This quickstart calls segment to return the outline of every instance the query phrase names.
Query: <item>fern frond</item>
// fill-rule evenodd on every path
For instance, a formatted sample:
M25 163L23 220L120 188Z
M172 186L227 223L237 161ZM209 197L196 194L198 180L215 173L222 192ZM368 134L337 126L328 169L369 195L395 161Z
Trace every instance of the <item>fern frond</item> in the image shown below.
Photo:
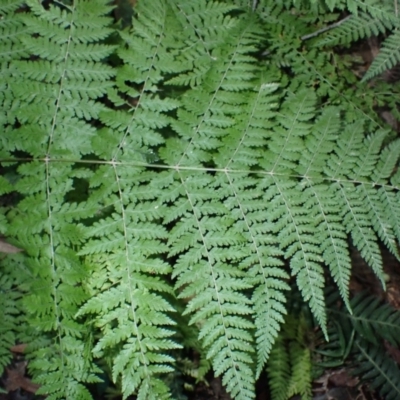
M30 14L24 16L24 23L31 32L40 35L35 37L31 36L24 39L24 43L33 55L42 59L36 62L20 61L15 64L19 73L25 77L25 85L14 84L13 88L14 92L23 101L18 111L17 116L20 120L34 125L36 140L29 149L36 156L42 156L47 143L47 153L51 153L53 137L57 137L57 143L53 146L65 150L71 147L68 142L71 138L65 133L73 129L86 134L76 135L76 151L70 154L84 154L89 151L91 127L83 122L97 117L102 107L92 100L105 93L109 84L105 83L113 74L112 69L104 65L102 74L95 73L99 69L93 66L92 60L106 57L112 52L113 48L102 44L92 44L89 37L85 42L81 35L79 16L86 11L82 10L76 5L71 12L62 11L57 7L52 6L49 11L44 10L37 2L30 2L37 16ZM98 1L100 9L93 13L93 20L98 19L101 24L97 29L101 30L104 20L100 12L102 2ZM57 33L48 32L48 38L44 30L43 37L40 28L41 24L50 25ZM84 79L76 74L78 70L92 71L87 73ZM50 131L49 138L43 121L47 121ZM23 138L27 129L26 124L20 130ZM26 96L26 83L29 88L30 97ZM56 98L56 104L50 103L52 98ZM54 92L54 85L58 85L58 90ZM41 149L36 148L41 145Z
M391 30L395 25L393 19L385 19L373 18L367 13L361 12L357 15L353 15L348 19L342 23L336 28L331 30L321 39L315 44L318 46L331 46L342 45L349 46L352 42L375 35L384 34L387 30Z
M297 341L292 341L289 346L290 358L292 365L292 374L288 384L288 399L296 394L300 395L302 399L308 399L312 397L311 390L312 383L311 368L311 353L309 349L302 347Z
M387 340L395 346L399 344L400 336L400 313L388 304L381 304L379 299L361 294L358 294L351 302L353 312L353 316L347 316L350 320L354 328L361 336L373 344L378 344L378 340L379 338Z
M113 75L112 69L104 65L105 74L83 78L77 76L76 69L90 69L91 64L83 61L109 55L113 48L102 44L93 43L94 36L84 34L79 27L86 18L97 21L99 32L109 24L109 19L102 15L110 10L105 0L95 0L88 11L87 2L81 1L63 9L53 4L46 11L40 3L33 1L28 2L31 12L20 15L24 28L29 34L22 37L22 41L33 61L20 59L13 62L14 73L19 78L10 81L10 88L19 109L11 109L16 128L4 137L7 148L22 151L30 157L38 158L19 167L20 178L14 186L22 198L9 215L10 221L10 232L25 248L28 255L26 262L32 279L23 303L28 316L28 321L37 332L47 333L49 340L40 348L33 349L29 356L37 358L29 364L36 382L42 384L38 392L52 399L69 398L90 399L91 395L83 383L100 381L96 374L100 370L92 363L90 331L77 321L75 317L80 305L87 299L82 284L88 276L74 249L83 241L83 231L79 226L79 221L87 216L92 206L83 200L79 205L65 199L74 192L74 185L79 177L91 175L90 171L73 169L73 162L52 164L50 160L59 157L71 157L77 159L90 151L90 140L95 130L86 121L97 117L102 106L95 99L105 93L108 79Z
M116 90L109 92L110 100L119 107L123 105L129 109L131 113L108 109L101 114L101 120L107 126L95 140L94 145L98 156L108 159L147 161L146 155L150 153L150 149L163 143L163 139L158 131L169 124L168 112L176 108L180 103L176 100L157 93L157 85L164 75L176 73L181 70L181 65L171 55L183 50L182 43L177 47L177 41L175 37L180 28L179 24L166 2L152 2L152 5L144 9L131 32L120 32L123 42L118 54L124 64L118 71ZM167 26L169 30L167 35Z
M1 17L0 24L0 36L2 39L0 45L0 107L0 128L2 132L1 146L0 154L7 159L9 152L15 150L15 144L11 141L5 139L12 134L9 124L13 124L15 121L14 113L18 107L18 103L10 88L14 81L18 81L18 77L16 76L12 62L28 55L28 52L23 43L23 39L29 34L19 14L14 12L23 5L24 1L9 0L0 3L0 13Z
M333 334L334 341L328 345L324 345L322 351L316 350L326 359L322 365L340 365L347 359L354 367L353 373L369 383L372 389L377 389L384 398L396 399L399 395L398 382L400 371L397 365L382 345L383 340L389 341L392 345L397 346L399 342L399 324L400 312L387 304L384 304L377 298L360 293L351 300L352 316L345 310L337 309L338 294L332 293L328 302L329 312L332 316L330 330Z
M258 190L256 181L252 182L248 176L242 177L226 174L231 197L225 202L231 213L237 217L236 225L243 234L251 251L241 262L241 267L248 271L248 279L254 291L252 298L254 305L257 346L257 368L256 375L259 376L268 358L273 344L283 322L283 317L286 313L284 291L290 289L286 282L288 275L282 268L282 261L277 257L284 254L279 248L277 241L266 229L263 215L264 211L264 205L262 199L262 190ZM253 185L252 196L241 196L245 188L249 189ZM262 238L258 237L260 232L263 232Z
M399 385L400 377L400 369L393 359L388 356L383 348L378 346L371 346L362 341L356 342L356 348L359 350L358 365L354 370L354 374L361 375L363 379L367 381L372 388L377 390L385 399L390 400L398 399L400 395L400 389Z
M387 213L379 197L378 191L369 185L361 184L359 190L362 197L364 197L368 207L370 210L370 214L369 216L375 231L386 246L397 258L400 258L398 251L397 245L394 234L394 229L392 222L390 218L388 219Z
M165 294L172 294L172 288L156 275L170 272L170 267L156 255L167 250L161 241L166 238L166 231L158 229L154 222L161 214L160 205L157 201L158 190L141 184L142 178L138 180L137 191L128 195L127 189L131 181L125 177L132 176L132 171L123 168L109 167L97 171L103 182L108 180L107 174L112 171L119 177L111 187L106 187L106 193L101 186L92 196L103 196L104 207L115 207L114 213L98 222L86 231L90 239L82 253L91 255L88 259L95 267L96 272L88 286L91 291L91 297L79 311L79 315L92 315L95 324L100 330L102 334L94 349L95 357L111 357L113 361L112 374L114 382L121 380L124 399L132 393L138 393L139 398L169 398L168 389L158 376L171 371L173 359L167 351L180 347L170 339L174 332L169 327L175 324L169 315L174 309L165 298ZM117 270L113 268L114 262L120 266Z
M157 92L157 85L165 76L181 72L182 66L170 54L175 54L182 49L176 46L176 35L179 30L179 23L168 3L159 1L145 6L138 6L138 16L130 32L120 32L123 42L118 54L124 65L118 70L115 88L109 92L109 98L120 110L107 109L99 116L105 127L93 142L96 154L106 160L112 160L111 164L100 167L91 179L93 201L101 200L102 208L109 210L106 216L93 224L86 232L90 239L81 254L89 255L90 264L98 265L92 284L93 290L92 297L81 309L78 315L90 315L102 333L94 349L95 357L112 359L112 377L115 382L120 382L124 399L135 392L140 399L166 399L170 397L169 389L161 379L161 375L172 371L173 358L169 351L181 347L170 338L175 333L170 327L176 324L169 315L175 310L166 298L173 294L172 287L160 278L162 274L171 273L171 268L161 257L168 251L164 243L167 238L167 231L159 227L158 222L166 210L159 187L155 182L158 178L156 173L147 174L142 168L133 168L123 162L139 161L145 163L155 147L163 143L163 139L159 132L170 123L169 113L180 103ZM114 262L119 265L118 271L113 271ZM132 183L137 188L132 191Z
M0 335L1 339L0 348L0 373L3 373L5 368L9 364L12 359L11 347L15 345L20 337L20 332L28 329L25 320L26 316L22 306L22 298L25 294L22 286L26 278L23 274L24 270L21 266L21 262L18 258L9 256L4 260L5 255L0 253L1 257L0 288L0 303L2 306L0 312Z
M357 179L360 170L358 165L364 157L365 151L371 148L364 145L364 151L362 151L363 147L362 125L358 122L348 126L337 142L338 146L333 153L327 163L326 173L334 179L340 182L331 186L336 188L337 193L332 195L342 200L341 213L344 218L344 222L347 232L351 233L354 243L361 253L363 257L371 266L383 284L384 282L381 256L375 233L370 229L372 225L368 214L369 206L365 203L369 200L360 192L360 187L356 188L351 184L345 183L346 177L353 179ZM370 157L371 164L370 169L374 167L375 161ZM376 166L374 173L376 175ZM356 176L353 174L356 170Z
M324 184L315 184L311 181L307 180L307 190L310 194L306 207L315 209L314 220L319 230L322 255L325 264L329 267L331 275L338 287L342 298L347 307L350 311L349 292L348 284L349 286L351 271L351 261L348 247L346 230L341 223L340 208L333 192Z
M324 285L324 281L323 270L320 264L323 261L321 255L321 250L313 233L315 229L315 222L313 217L303 205L306 201L306 196L294 196L294 192L300 190L296 183L292 181L287 181L271 177L262 183L268 187L266 194L266 199L269 203L269 222L274 225L273 232L277 234L278 241L281 248L284 252L285 257L290 260L290 267L305 301L308 303L316 319L325 333L326 325L326 318L323 289Z
M382 259L375 232L373 231L368 212L368 207L366 204L366 197L362 194L361 189L346 184L337 185L337 196L342 200L344 208L342 214L344 218L343 220L347 231L351 233L352 239L354 244L360 252L362 256L372 268L377 276L380 280L383 286L385 286L383 271Z
M240 263L241 257L240 245L241 235L227 214L225 208L217 205L218 186L210 191L205 190L213 182L205 174L200 181L189 174L179 173L182 194L184 199L183 216L171 233L170 242L173 253L179 255L174 274L177 278L177 287L181 292L179 296L183 298L191 298L185 312L192 314L191 323L199 324L200 330L199 337L208 351L207 357L211 358L214 370L217 375L223 375L223 382L234 397L239 399L254 398L253 390L254 380L251 368L252 338L250 331L254 326L247 318L252 312L251 301L244 296L243 291L251 286L242 279L243 272L229 266ZM191 247L183 254L178 254L188 246ZM219 215L218 222L212 215Z
M350 278L350 260L346 238L346 234L340 222L340 208L327 187L316 179L323 170L331 152L335 145L335 140L340 127L340 122L338 116L338 110L334 108L326 108L315 124L311 134L312 135L308 135L305 143L306 149L303 153L300 161L299 171L304 177L307 187L306 191L310 193L306 205L306 209L315 209L314 220L320 230L322 255L325 263L329 266L332 275L338 286L343 299L349 308L348 291L348 286ZM311 174L312 179L308 178Z
M290 380L291 370L288 351L285 343L282 337L278 337L271 351L268 362L267 367L268 376L271 389L272 400L286 400L288 397L288 383Z
M273 174L276 173L283 173L295 169L297 165L296 164L300 157L304 148L303 138L310 133L312 126L310 122L315 115L315 104L316 98L308 93L304 88L295 93L290 93L287 98L278 114L277 121L279 125L275 126L275 131L268 144L269 151L265 156L261 163L262 167Z
M300 394L302 398L307 399L311 397L311 386L312 382L311 371L311 352L307 347L305 341L307 326L303 313L295 317L290 313L286 319L282 332L277 339L275 344L271 352L267 365L267 370L271 388L272 400L287 400L295 395Z
M400 156L400 140L395 140L385 147L381 153L378 162L374 171L371 177L374 183L374 184L381 183L386 183L393 173L395 169Z
M269 355L271 348L283 322L283 316L286 312L285 307L286 300L282 291L289 289L285 281L288 277L285 271L279 268L282 264L278 257L282 253L279 249L275 239L265 231L265 226L263 214L264 206L262 199L262 189L257 189L257 180L252 180L246 174L242 176L226 172L226 179L228 186L226 192L228 197L226 203L230 211L237 219L237 227L243 234L251 250L248 256L242 261L241 266L248 270L249 278L254 291L253 296L257 344L257 377L260 373ZM231 134L223 138L222 150L214 159L217 165L229 169L239 169L251 167L263 156L259 149L267 140L265 128L268 120L266 110L275 108L277 98L273 93L277 90L277 85L268 81L266 76L261 84L250 94L247 113L235 116L235 121L242 120L230 129ZM251 188L254 195L240 195ZM262 240L257 238L261 231L265 232ZM235 101L232 95L231 105Z
M400 48L399 44L400 36L400 30L395 30L383 43L379 53L373 61L367 72L363 78L363 81L366 81L392 68L399 63L400 59Z
M246 19L237 24L231 31L229 38L212 64L204 78L202 87L187 91L183 97L184 105L178 111L178 117L171 125L179 136L179 141L174 138L168 141L165 148L160 151L161 157L170 165L203 165L210 162L210 151L219 149L223 144L222 139L235 129L235 117L239 115L243 99L236 94L253 90L253 81L258 67L253 63L254 59L251 54L254 50L254 43L260 28L255 24L251 24L251 20ZM235 97L240 99L239 103L235 101Z
M173 140L168 141L166 148L160 151L160 155L171 165L204 163L211 161L203 156L212 149L224 149L212 161L229 169L239 165L246 166L251 158L257 159L256 153L262 139L256 133L261 127L261 120L265 118L265 106L269 103L274 106L272 92L276 90L276 85L262 82L255 92L250 82L257 70L250 63L257 26L252 26L246 21L231 29L231 36L224 47L224 51L204 77L207 91L193 90L186 93L184 105L187 109L178 111L179 124L174 121L173 126L186 145ZM215 182L229 198L228 203L238 222L224 234L222 230L216 237L225 237L220 245L208 241L213 237L212 217L203 228L202 219L195 209L189 211L195 219L182 221L172 233L173 256L186 249L184 260L199 260L190 255L196 242L189 234L194 221L204 240L204 249L210 247L205 266L212 265L218 246L229 243L232 249L244 240L236 232L243 230L249 244L255 253L241 264L240 257L231 252L229 258L239 257L235 262L247 268L256 262L256 266L251 268L251 283L257 286L253 299L255 305L258 348L258 374L261 371L282 322L285 298L278 291L287 287L284 281L286 274L273 267L281 263L274 257L280 253L277 249L255 241L255 236L258 229L253 216L248 214L247 207L255 210L251 200L241 198L239 188L247 182L227 172ZM200 321L198 314L204 318L216 313L215 317L200 330L200 336L209 350L208 355L212 358L214 369L218 374L224 373L223 381L227 383L228 390L239 398L249 396L253 381L252 373L248 366L250 347L245 343L251 339L244 333L237 338L236 351L221 352L227 334L235 337L239 333L232 329L237 323L248 329L253 325L238 317L232 318L236 314L251 314L250 308L243 308L247 303L237 292L235 304L239 299L244 304L227 311L207 307L211 300L205 295L206 288L199 284L199 277L192 285L193 273L185 272L184 266L177 268L178 286L189 285L180 296L195 296L189 303L188 311L195 312L193 322ZM197 201L190 197L195 193L203 193L200 198L203 203L211 195L206 189L212 182L204 174L201 189L185 189L186 195L177 205L178 211L171 211L175 216L184 215L189 203L193 208ZM239 96L240 91L250 95L249 112L238 127L235 122L239 117L244 95ZM242 370L246 372L246 380L239 384L234 366L239 360L243 360ZM201 204L200 212L226 214L228 210ZM181 179L182 185L200 179L198 175ZM210 286L217 291L216 299L225 295L219 294L218 281ZM216 263L215 274L219 276L219 268L225 269L224 264ZM207 273L203 273L201 280L205 286ZM227 327L222 331L216 330L217 324ZM218 114L209 114L211 109L220 110ZM216 344L212 345L209 332L212 328L212 337ZM222 253L219 257L222 263L227 256ZM238 286L236 290L244 290L247 286ZM233 289L239 284L232 281ZM246 142L251 144L246 150ZM223 314L228 315L220 321ZM219 229L228 229L220 225ZM198 117L194 118L193 110Z

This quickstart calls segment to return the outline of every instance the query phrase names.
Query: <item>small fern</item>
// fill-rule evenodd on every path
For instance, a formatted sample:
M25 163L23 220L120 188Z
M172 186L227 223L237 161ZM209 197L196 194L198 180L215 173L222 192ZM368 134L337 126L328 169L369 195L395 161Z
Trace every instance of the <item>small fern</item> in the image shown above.
M305 315L301 313L299 318L295 318L292 314L288 314L282 332L275 343L270 355L267 367L268 376L273 400L286 400L291 398L295 395L300 395L302 399L307 399L311 398L312 368L312 354L307 342L306 338L309 328L306 323Z
M284 400L288 399L288 383L290 380L290 361L288 352L286 348L284 340L282 336L279 336L275 343L270 355L267 367L269 381L272 399L277 400Z
M388 354L382 342L386 340L394 346L399 346L399 324L400 312L387 304L383 304L379 299L361 293L352 298L350 304L353 314L349 314L347 310L340 309L337 305L338 294L328 295L328 315L332 316L330 326L328 327L332 343L322 345L316 352L315 360L320 359L315 365L326 366L341 366L346 362L349 368L353 369L353 373L365 381L372 389L376 389L384 398L395 399L399 396L398 380L400 368Z
M358 367L354 370L354 374L360 375L364 379L368 381L371 388L378 390L382 397L388 400L396 400L400 395L399 381L400 377L400 369L393 359L387 356L382 348L369 346L366 342L360 342L356 342L356 347L360 354L357 360L358 362Z
M359 294L352 299L351 303L352 315L345 313L333 311L334 314L340 315L341 319L345 318L349 320L353 329L366 340L373 344L377 344L383 340L387 340L394 346L398 345L400 340L400 313L395 310L389 305L380 303L379 299L361 294Z

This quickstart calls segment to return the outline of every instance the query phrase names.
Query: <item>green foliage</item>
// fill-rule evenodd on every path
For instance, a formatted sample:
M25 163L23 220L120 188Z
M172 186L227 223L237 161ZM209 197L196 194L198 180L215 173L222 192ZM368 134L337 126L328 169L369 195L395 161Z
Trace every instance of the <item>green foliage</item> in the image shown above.
M13 121L12 111L17 106L10 91L10 87L15 80L13 72L12 61L27 54L21 40L26 34L22 21L14 12L21 6L23 2L9 0L0 3L0 34L1 38L0 49L0 129L2 133L0 137L0 151L1 157L6 157L10 154L4 148L4 136L6 131L10 132ZM21 298L22 294L19 285L21 281L21 276L17 261L11 258L0 252L0 302L1 306L0 317L0 373L2 374L11 357L10 348L17 341L18 333L18 326L21 322ZM7 179L5 169L0 180L0 195L7 195L14 189ZM6 209L1 202L0 213L0 235L6 235L8 227L5 215Z
M365 297L361 295L357 295L352 302L353 315L349 316L356 332L372 343L377 343L379 338L380 339L388 340L394 347L400 343L400 313L395 311L393 308L385 304L380 304L379 300L371 297Z
M301 312L299 317L294 317L292 313L287 316L282 332L274 344L267 365L268 376L273 400L286 400L291 398L296 395L300 395L302 399L307 399L311 398L312 370L312 354L307 341L307 335L310 329L308 325L304 314Z
M304 338L306 330L303 319L287 315L291 280L295 281L302 297L326 337L331 330L327 317L324 293L326 276L330 273L346 306L357 314L359 304L350 303L348 287L351 271L348 237L384 284L379 239L397 256L400 231L398 158L400 145L378 122L363 91L340 58L330 52L319 51L302 38L316 26L335 19L328 9L345 8L344 2L306 5L288 11L291 4L263 1L255 8L248 1L227 2L179 0L138 1L130 30L112 28L111 7L107 0L52 1L47 9L36 1L18 2L0 0L2 43L0 51L13 55L1 62L1 162L8 171L1 194L13 191L17 195L12 205L4 207L4 232L25 251L22 261L11 256L0 273L4 290L12 292L3 314L8 335L0 352L0 366L8 362L5 351L15 339L29 342L30 370L48 399L90 399L89 384L99 382L102 370L107 371L125 398L134 393L138 399L172 399L171 381L185 347L200 354L199 365L189 368L191 375L201 380L210 366L235 399L254 399L254 382L267 365L275 398L283 399L296 394L308 399L311 392L311 353ZM25 280L12 273L12 262L22 263ZM359 15L374 15L371 6L360 6ZM21 317L31 329L15 326ZM352 11L358 10L350 0L346 6Z
M354 15L345 20L336 28L328 32L318 43L319 46L331 46L342 45L347 46L351 43L361 39L373 36L377 36L380 34L384 34L387 30L394 29L396 20L392 17L387 19L371 18L371 15L366 13L361 12L357 15Z
M352 314L333 306L333 304L329 306L329 312L336 317L334 318L342 328L345 337L350 337L352 329L358 335L372 344L376 345L384 340L386 340L394 346L398 345L400 341L400 313L387 304L383 304L376 298L363 294L359 294L352 299L350 303ZM338 298L336 294L330 295L329 303Z
M364 78L364 80L370 79L394 67L400 60L400 48L399 44L400 36L400 32L396 26L396 30L386 39L382 45L380 52L372 64Z
M398 398L400 394L399 382L400 376L400 369L393 359L386 354L384 348L375 347L371 348L368 344L361 342L356 344L360 354L357 361L359 366L355 369L354 373L363 377L363 379L368 380L371 388L378 390L382 397L389 400L393 400Z
M363 78L364 82L379 75L392 68L400 62L399 31L400 26L399 9L397 1L390 1L386 0L382 1L370 0L363 2L350 0L347 4L349 10L354 15L350 15L334 24L333 29L328 29L328 33L317 42L318 46L334 46L338 44L348 46L358 40L366 37L377 36L381 34L387 36L383 42L379 53L373 61L369 69ZM343 9L343 7L333 1L325 1L332 10L336 7Z
M328 314L331 322L328 327L331 340L330 344L325 344L317 349L318 357L320 366L336 367L346 363L353 368L353 373L368 383L371 389L375 389L386 399L395 399L399 397L399 385L400 369L388 352L384 345L385 340L393 346L398 346L400 339L400 312L387 304L383 304L379 299L361 293L354 297L350 303L352 314L338 306L339 296L335 293L328 296Z
M78 204L69 202L66 197L73 190L74 180L89 176L85 170L75 168L75 163L82 155L90 152L90 139L96 131L87 121L97 117L102 105L94 100L104 93L109 83L105 82L114 74L111 68L98 62L113 51L112 47L91 42L107 35L108 18L102 16L111 10L104 1L84 2L61 8L53 5L46 11L38 2L32 1L27 3L32 12L20 15L26 34L20 38L22 48L31 55L31 59L20 57L9 64L13 79L9 79L9 95L18 106L10 109L9 124L3 135L4 149L10 152L19 151L34 159L18 166L18 178L12 190L20 192L22 199L8 216L11 221L7 234L17 238L19 243L26 251L26 261L32 281L23 300L30 326L47 339L36 347L34 337L29 341L33 348L29 366L37 381L42 385L38 392L49 394L48 399L65 398L87 399L92 397L83 383L98 381L95 373L98 369L92 364L90 331L76 319L75 315L87 296L81 284L87 279L87 271L75 251L83 239L83 232L76 221L90 215L91 205L84 202ZM53 163L58 157L74 160L69 162Z
M2 340L0 350L0 373L4 373L4 368L8 365L12 357L11 356L10 348L16 343L18 335L18 325L23 324L24 320L21 316L21 309L17 307L21 304L21 298L22 294L18 287L18 281L16 276L12 272L12 267L16 267L10 262L11 266L6 264L5 260L2 260L2 273L0 277L1 290L0 293L0 304L2 305L0 313L1 326L0 327L0 333Z

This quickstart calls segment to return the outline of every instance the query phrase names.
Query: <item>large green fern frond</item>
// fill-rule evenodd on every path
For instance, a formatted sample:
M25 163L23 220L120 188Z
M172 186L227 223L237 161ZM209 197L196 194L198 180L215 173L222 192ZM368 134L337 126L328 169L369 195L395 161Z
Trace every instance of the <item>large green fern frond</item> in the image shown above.
M250 94L252 87L250 81L256 69L250 64L255 32L245 20L235 26L223 47L214 49L216 57L204 78L205 86L200 89L194 88L184 95L185 103L178 113L178 120L171 125L181 139L168 140L165 148L159 152L162 157L179 171L174 175L170 174L168 180L174 179L173 185L167 189L173 194L174 206L170 208L166 223L176 222L170 236L171 256L178 257L174 274L181 297L190 298L186 311L193 314L191 322L200 325L200 337L213 363L214 370L218 375L223 374L223 381L231 393L238 398L252 398L254 379L251 369L252 359L252 323L246 318L252 314L251 301L242 293L252 285L246 281L243 269L251 267L240 249L243 242L242 227L256 258L265 252L255 240L246 220L245 207L246 199L241 199L239 189L244 182L240 177L232 176L229 171L232 163L240 161L231 157L223 159L223 152L213 160L208 156L213 149L219 149L230 131L244 134L235 128L235 118L240 116L241 98L238 93ZM282 286L278 280L268 283L263 263L259 258L260 270L253 273L264 287ZM226 167L226 173L218 173L214 178L199 166L212 162ZM233 152L240 150L241 138L231 136L229 146ZM227 205L217 203L221 196L226 197ZM273 335L265 345L268 351ZM271 275L279 278L282 274L276 272ZM259 299L257 303L261 307L263 300ZM248 125L254 121L242 121ZM199 171L191 170L198 165ZM272 298L271 311L275 302Z
M26 262L32 278L29 288L29 294L24 297L25 308L29 314L29 323L37 330L47 333L48 339L45 345L33 350L30 356L36 359L29 364L36 381L42 385L38 393L48 394L51 399L65 398L90 399L90 393L83 383L99 381L95 373L98 369L91 363L90 346L90 334L74 317L86 296L81 283L87 278L86 271L76 254L76 248L83 239L83 231L77 222L84 216L89 216L91 205L85 202L75 203L67 199L73 194L75 181L90 176L89 170L74 168L74 161L52 164L52 160L61 156L78 160L82 154L90 153L90 139L95 129L87 122L97 117L102 107L95 99L103 95L108 85L107 81L113 74L112 69L104 65L100 72L100 66L93 64L111 53L113 48L107 45L94 43L108 35L107 28L109 20L103 16L111 10L106 1L98 0L95 4L82 1L66 7L51 5L47 11L36 1L27 2L31 12L20 15L24 28L29 34L22 37L22 42L27 50L12 66L18 78L10 82L11 91L19 107L11 112L16 129L7 131L3 138L7 149L20 151L36 159L21 165L18 170L19 178L14 188L21 194L22 199L9 215L11 222L9 231L27 251L28 256ZM88 18L92 24L87 25Z
M368 108L371 103L349 75L336 82L346 65L330 53L308 47L302 37L323 20L316 17L320 5L292 11L291 3L260 2L255 12L246 1L227 2L178 0L137 2L131 28L117 33L109 29L111 8L106 0L53 2L47 9L34 0L17 20L28 31L14 45L17 59L5 63L1 118L4 167L12 171L1 194L13 190L19 194L6 216L10 220L6 232L27 252L24 262L33 279L24 289L29 293L21 304L34 330L30 365L35 379L42 384L40 391L52 398L90 398L86 385L99 380L97 363L104 364L125 398L133 394L140 399L167 399L173 397L168 382L179 356L180 336L186 331L199 334L195 346L213 369L235 399L255 398L254 382L267 365L276 399L297 393L310 395L310 352L297 329L282 332L288 305L289 283L292 278L326 337L329 331L324 295L327 273L331 274L348 309L358 306L349 300L350 259L348 248L349 236L383 283L383 268L378 239L396 255L399 238L399 145L379 125ZM8 271L3 282L8 288L19 284ZM358 13L372 13L369 6L357 5ZM300 381L302 367L307 371L307 382ZM314 10L307 18L301 18L303 10ZM282 374L274 377L274 364ZM184 318L173 317L184 309Z
M169 4L160 1L136 10L139 16L130 32L121 32L123 43L118 54L123 63L116 76L116 87L109 93L109 97L119 110L106 110L99 116L105 127L93 141L95 153L100 157L112 161L100 167L91 180L92 199L101 199L101 207L108 211L104 217L87 230L89 241L81 253L89 255L89 263L100 266L90 285L92 297L80 310L80 314L92 314L96 326L101 330L101 336L94 349L94 356L111 359L112 375L115 382L120 381L124 398L135 392L140 399L155 399L170 398L169 390L159 376L171 371L172 357L168 354L170 350L180 347L171 338L174 332L170 328L174 323L170 316L174 309L166 299L165 295L173 295L172 288L160 277L171 272L170 266L159 256L166 252L167 231L159 226L159 222L166 210L160 197L160 190L154 181L158 176L128 164L134 161L147 163L154 147L162 143L163 139L159 132L169 124L171 118L167 115L179 105L177 101L157 93L157 85L170 74L180 72L183 66L170 55L182 50L183 43L176 45L180 24Z
M13 114L18 105L10 87L19 79L15 74L12 62L28 54L22 41L27 32L20 17L16 11L23 5L23 1L8 0L0 3L0 35L1 39L0 48L0 126L1 135L0 144L0 157L8 158L14 147L3 138L12 131L11 126L15 120ZM0 373L3 373L5 367L11 359L10 348L17 342L19 324L23 330L25 326L21 320L22 311L21 304L22 292L19 286L22 281L18 278L25 279L21 275L18 264L14 259L6 258L7 254L1 248L0 253L0 294L1 314L0 319L1 323L0 334L2 339L0 345ZM13 189L11 181L15 173L13 167L4 168L0 180L0 197L9 194ZM8 226L4 204L0 208L0 235L7 235Z

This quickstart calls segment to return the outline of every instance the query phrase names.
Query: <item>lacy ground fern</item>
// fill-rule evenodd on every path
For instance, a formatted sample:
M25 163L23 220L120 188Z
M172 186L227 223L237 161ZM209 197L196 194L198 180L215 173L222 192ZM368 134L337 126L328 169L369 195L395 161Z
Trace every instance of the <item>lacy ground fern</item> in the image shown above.
M386 399L396 399L399 395L398 381L400 374L400 369L387 350L390 345L398 347L400 330L399 326L400 312L387 304L382 304L379 299L360 293L351 300L352 314L338 305L339 298L337 293L332 293L327 296L328 312L331 316L328 328L331 340L329 344L325 344L317 348L314 358L319 361L314 364L326 367L336 367L341 366L346 362L348 369L352 369L353 373L368 383L370 387L376 390Z
M6 289L26 292L22 304L17 294L8 315L21 308L33 330L16 332L29 338L32 375L50 399L90 399L88 384L100 381L101 370L107 370L126 398L134 392L139 399L168 399L172 397L165 375L173 374L176 355L186 342L178 339L189 328L176 326L189 322L198 333L198 345L234 399L254 399L254 383L266 365L285 318L291 275L326 337L328 332L324 295L326 268L331 274L345 303L350 308L348 288L351 266L347 240L349 236L380 279L384 282L378 238L396 255L399 232L399 140L392 140L365 108L365 100L353 95L358 89L342 94L347 79L332 78L344 65L339 61L333 66L326 54L317 55L300 40L318 20L316 14L291 26L286 22L298 20L286 8L267 1L248 6L247 2L226 2L173 0L138 2L131 28L117 32L112 26L111 9L108 0L52 2L46 9L38 1L16 2L2 0L3 35L7 40L4 52L14 48L14 56L2 63L2 156L5 190L15 192L14 205L4 210L8 223L2 230L25 252L23 263L29 283L16 280L9 267L2 270ZM298 364L294 366L290 393L310 394L310 385L299 389ZM291 359L308 365L308 351L293 345ZM283 21L278 29L267 22L272 16ZM283 44L285 36L293 39L293 44Z

